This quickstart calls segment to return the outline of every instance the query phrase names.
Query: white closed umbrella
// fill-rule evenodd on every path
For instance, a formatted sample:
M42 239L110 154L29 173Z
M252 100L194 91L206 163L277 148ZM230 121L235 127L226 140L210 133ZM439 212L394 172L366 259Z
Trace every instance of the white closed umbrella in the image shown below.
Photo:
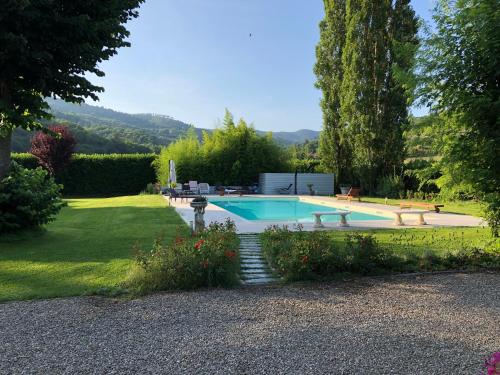
M169 160L169 183L171 187L173 185L171 184L176 184L176 173L175 164L174 160Z

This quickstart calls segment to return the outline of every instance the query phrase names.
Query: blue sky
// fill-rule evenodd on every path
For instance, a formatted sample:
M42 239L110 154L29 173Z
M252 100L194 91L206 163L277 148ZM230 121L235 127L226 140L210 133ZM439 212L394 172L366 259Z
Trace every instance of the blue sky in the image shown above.
M103 78L91 77L92 81L104 87L106 91L101 96L98 105L129 113L151 112L168 115L202 128L215 128L227 107L237 118L242 117L258 129L277 131L292 131L304 128L317 130L321 129L322 117L319 105L320 93L314 86L313 66L315 61L315 47L319 38L318 24L323 16L323 0L147 0L141 7L139 18L129 23L132 47L121 49L117 55L100 65L107 75ZM418 15L429 21L433 0L411 0Z

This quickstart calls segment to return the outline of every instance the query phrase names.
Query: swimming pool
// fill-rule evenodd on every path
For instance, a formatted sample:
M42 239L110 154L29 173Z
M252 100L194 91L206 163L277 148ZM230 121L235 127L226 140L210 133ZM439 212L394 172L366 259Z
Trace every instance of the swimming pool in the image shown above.
M338 211L339 209L332 207L302 201L295 197L291 198L256 198L241 197L237 198L209 198L209 202L247 220L256 221L283 221L314 222L312 212L327 212ZM390 220L386 217L359 212L353 212L348 217L349 220L359 221L376 220ZM339 218L336 215L332 216L323 216L322 221L329 222L338 222Z

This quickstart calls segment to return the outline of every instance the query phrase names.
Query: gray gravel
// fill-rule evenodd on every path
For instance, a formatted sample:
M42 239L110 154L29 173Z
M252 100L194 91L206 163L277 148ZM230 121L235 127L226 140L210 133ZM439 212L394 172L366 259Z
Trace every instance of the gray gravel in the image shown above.
M500 348L500 274L448 274L378 279L362 279L357 281L271 287L255 287L232 290L215 290L162 294L131 301L86 297L0 304L0 373L134 373L307 374L479 374L484 356Z

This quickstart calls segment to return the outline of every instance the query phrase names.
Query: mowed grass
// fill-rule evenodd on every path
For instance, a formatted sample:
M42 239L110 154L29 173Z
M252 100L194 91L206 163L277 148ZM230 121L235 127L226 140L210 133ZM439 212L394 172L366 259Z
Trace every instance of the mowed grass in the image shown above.
M483 207L480 202L472 201L453 201L449 202L437 201L432 203L444 204L444 207L440 208L442 212L446 212L453 213L469 215L479 217L483 217ZM390 205L399 206L400 202L417 202L430 203L427 201L410 200L400 199L388 199L386 204ZM361 197L362 202L371 203L385 204L385 198L373 197Z
M0 301L81 295L119 286L128 272L132 259L134 243L146 249L151 247L154 239L160 235L166 241L171 240L177 232L187 233L188 228L174 210L168 207L166 202L162 197L154 195L141 195L112 198L70 199L55 221L46 226L45 230L0 237Z
M500 252L500 239L492 237L490 229L481 227L457 227L453 228L430 228L388 229L356 230L346 231L331 231L330 235L332 239L340 247L344 245L346 234L351 233L355 233L372 234L381 246L392 250L395 254L406 255L412 254L420 256L426 253L430 253L439 256L443 256L450 252L453 253L466 249L475 248L486 249L489 251Z

